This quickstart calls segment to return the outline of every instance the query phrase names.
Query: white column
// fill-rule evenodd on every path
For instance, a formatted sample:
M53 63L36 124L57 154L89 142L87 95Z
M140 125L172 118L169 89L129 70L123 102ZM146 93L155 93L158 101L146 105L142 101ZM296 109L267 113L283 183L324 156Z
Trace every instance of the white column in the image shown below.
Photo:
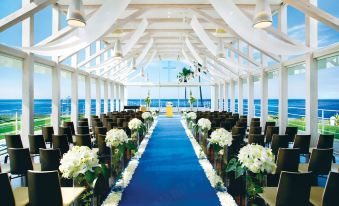
M90 75L89 75L85 77L85 90L86 88L85 93L85 117L89 119L90 120L91 114L91 80ZM91 122L91 121L88 122L92 123Z
M71 119L74 124L76 130L78 123L78 71L76 67L77 63L77 56L76 54L71 57L71 64L75 69L76 70L72 73L71 80Z
M243 79L239 77L238 80L238 113L241 115L243 115Z
M124 93L125 95L124 90L124 85L121 84L120 87L120 111L123 111L124 110L125 98Z
M96 115L99 116L100 116L101 112L101 80L99 76L96 80Z
M115 93L116 97L115 95L116 99L115 97L116 100L115 111L120 111L119 105L120 97L120 86L117 82L115 85Z
M124 105L128 105L128 91L126 86L124 86Z
M260 84L261 102L261 125L264 126L267 120L268 114L268 81L267 74L263 69L261 73Z
M115 97L114 86L115 88L114 82L109 83L111 84L110 91L110 102L111 100L110 108L111 106L110 111L113 112L114 110L114 101Z
M281 32L286 34L287 32L287 4L282 4L284 5L280 5L279 13L278 18L278 30Z
M101 47L100 42L101 41L96 41L96 52L99 52L100 50L100 45ZM101 55L98 55L98 57L96 57L96 65L99 65L101 61ZM98 68L96 71L97 76L98 75L99 75L101 71L100 72L101 68L100 70Z
M108 112L108 80L104 81L104 113L107 114Z
M217 111L218 109L217 103L218 99L217 94L218 96L218 90L216 84L215 86L211 86L211 111L214 112L212 111Z
M219 97L219 112L222 112L223 110L223 84L221 83L218 85L219 89L219 93L218 91Z
M280 134L284 134L286 127L288 123L288 69L284 67L281 65L279 69L279 116L278 114L279 120L279 124Z
M305 40L306 46L314 48L317 48L318 46L318 21L313 18L312 18L306 14L305 15ZM308 0L312 5L317 6L317 1L319 0Z
M54 131L57 135L59 133L60 119L61 112L60 111L60 79L61 71L60 66L58 63L54 69L53 67L52 74L52 119L51 119L54 130Z
M247 113L248 120L248 124L250 124L251 120L254 115L254 85L253 76L249 74L247 78L248 90L248 115Z
M234 81L232 78L230 81L230 109L233 114L235 111L235 88Z
M228 88L227 83L225 80L223 85L224 87L224 110L222 111L228 111Z
M33 55L29 53L24 60L23 64L22 85L22 108L21 129L21 133L23 145L24 147L28 147L29 143L28 142L28 134L34 134L34 68ZM34 16L30 16L22 21L22 47L31 47L34 43ZM22 7L24 7L31 2L29 0L22 0Z

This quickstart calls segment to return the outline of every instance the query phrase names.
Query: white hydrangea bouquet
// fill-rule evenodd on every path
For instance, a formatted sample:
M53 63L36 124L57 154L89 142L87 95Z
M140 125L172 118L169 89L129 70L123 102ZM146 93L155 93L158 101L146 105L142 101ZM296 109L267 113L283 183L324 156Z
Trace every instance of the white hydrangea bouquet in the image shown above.
M197 125L197 129L199 132L199 142L202 148L206 155L207 153L207 142L208 132L211 128L211 124L210 120L204 118L200 118L202 119L199 119Z
M223 128L219 128L212 132L211 136L210 134L210 139L208 139L209 143L213 146L215 152L217 153L221 150L227 146L230 146L232 143L232 134Z
M194 125L193 126L193 122L197 117L197 116L195 112L189 112L188 114L187 112L186 119L187 123L189 128L192 129Z
M199 119L197 124L201 131L209 131L211 128L211 123L209 119L208 119L203 118Z
M275 158L270 148L266 148L260 145L254 144L249 144L249 145L242 147L239 152L237 159L235 158L231 159L227 166L226 172L235 171L235 177L238 178L246 173L246 189L248 197L252 200L256 198L258 193L263 193L263 183L266 175L274 173L276 169Z
M73 179L75 183L81 185L86 184L92 184L93 182L98 176L102 172L107 172L103 170L107 168L99 164L99 160L96 152L85 146L74 146L68 152L64 154L60 162L59 170L62 174L62 177L69 179Z
M146 127L141 120L137 119L138 118L133 118L128 124L128 126L131 131L131 138L135 141L137 141L137 148L139 144L139 139L140 135L145 133L146 131Z
M146 124L147 130L148 130L153 120L153 117L151 113L149 112L144 112L143 114L142 112L142 117L144 120Z

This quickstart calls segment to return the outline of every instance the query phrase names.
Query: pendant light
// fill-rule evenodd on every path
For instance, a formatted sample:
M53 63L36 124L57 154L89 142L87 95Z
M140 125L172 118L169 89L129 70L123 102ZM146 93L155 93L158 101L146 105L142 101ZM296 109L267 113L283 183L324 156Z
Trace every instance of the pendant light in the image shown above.
M272 15L269 3L269 0L257 0L253 22L253 27L261 29L269 27L272 25Z
M225 59L224 49L224 45L223 40L222 38L218 38L218 42L217 51L216 57L218 60L222 60Z
M120 39L117 39L115 42L113 53L112 57L113 55L113 59L114 58L119 60L122 59L123 55L122 54L122 49Z
M71 2L68 8L67 17L67 22L69 26L76 27L84 27L86 26L86 22L82 14L82 0L71 0Z
M203 63L202 72L207 72L208 71L207 66L207 57L205 56L203 60Z
M131 66L132 70L134 70L135 72L136 68L136 62L135 57L132 57L132 61Z
M140 73L141 78L142 77L144 77L144 69L143 65Z

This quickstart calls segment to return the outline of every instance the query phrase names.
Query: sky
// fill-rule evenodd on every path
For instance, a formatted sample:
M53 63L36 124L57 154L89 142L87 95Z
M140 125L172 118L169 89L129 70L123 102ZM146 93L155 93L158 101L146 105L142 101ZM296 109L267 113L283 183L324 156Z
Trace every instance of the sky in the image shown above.
M14 68L20 68L20 62L16 61L9 61L10 59L6 57L0 56L0 99L21 99L21 86L22 71ZM176 76L178 72L187 65L181 62L171 61L163 61L155 60L144 69L150 81L157 82L177 82ZM319 70L318 80L319 88L319 98L326 99L339 99L339 68L336 67L332 68ZM34 97L37 99L47 99L51 98L51 73L50 69L36 65L34 77L35 79L35 90ZM50 6L34 15L35 22L34 29L35 38L33 42L37 43L51 35L51 16L52 10ZM288 35L296 39L301 42L305 42L305 30L304 21L305 17L303 13L297 10L292 7L288 7ZM21 48L21 23L19 23L0 33L0 43L14 47ZM289 76L289 98L300 99L305 98L305 73ZM319 47L324 47L339 42L339 32L321 23L318 24ZM152 98L158 98L160 93L161 98L184 98L184 88L160 88L162 89L152 88L150 91ZM1 0L0 13L0 18L3 18L21 7L21 0ZM317 2L320 8L339 18L339 10L332 0L322 0ZM61 98L65 98L70 95L70 88L71 82L69 74L63 72L61 80ZM147 88L128 87L128 96L131 98L144 98L148 92ZM278 98L278 80L277 77L269 80L269 98ZM79 98L85 98L85 93L84 80L80 77L79 86ZM129 76L135 79L132 81L145 81L145 78L137 77L141 69L140 67L136 72ZM260 98L260 93L259 82L256 82L254 88L254 98ZM210 98L210 87L203 87L203 98ZM198 88L187 88L187 93L191 90L194 96L198 96L199 92ZM273 26L277 28L277 14L273 18ZM92 84L92 97L95 98L95 83ZM84 59L84 53L82 50L78 57L80 61ZM65 18L63 15L62 20L62 27L66 26ZM91 52L95 53L95 47L91 46ZM246 91L243 98L247 98ZM245 83L244 90L248 87ZM207 74L206 78L210 78Z

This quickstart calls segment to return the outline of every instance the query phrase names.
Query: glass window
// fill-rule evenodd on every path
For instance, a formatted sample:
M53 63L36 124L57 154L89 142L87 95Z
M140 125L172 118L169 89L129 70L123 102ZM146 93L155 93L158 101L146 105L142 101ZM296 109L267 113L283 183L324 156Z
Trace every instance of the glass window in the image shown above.
M85 76L83 75L79 75L78 78L78 104L79 118L83 118L85 113L85 96L86 92L85 81Z
M60 108L61 114L61 121L70 121L71 109L71 72L67 71L61 71L60 90L60 100L61 104Z

